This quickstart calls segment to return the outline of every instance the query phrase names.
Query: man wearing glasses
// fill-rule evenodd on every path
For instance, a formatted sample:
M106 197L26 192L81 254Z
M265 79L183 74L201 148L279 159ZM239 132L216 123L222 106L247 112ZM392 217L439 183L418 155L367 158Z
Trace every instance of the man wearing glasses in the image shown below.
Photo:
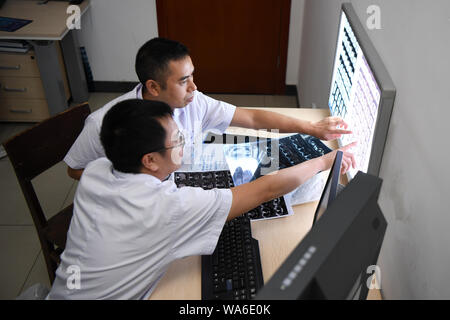
M180 43L162 38L156 38L149 41L142 46L137 54L135 67L140 83L136 88L112 101L89 116L86 121L83 130L64 160L68 166L68 175L78 180L88 163L105 155L99 136L102 120L107 111L118 102L129 99L139 99L164 102L170 106L174 113L173 118L186 137L187 144L191 145L198 134L203 132L214 131L221 134L230 126L234 126L255 129L277 129L281 132L299 132L315 136L323 140L332 140L337 138L342 134L347 134L352 132L337 127L347 128L347 124L340 118L330 117L318 122L313 123L296 119L271 112L238 108L230 104L210 98L198 91L194 81L194 67L188 49Z
M177 188L175 182L166 178L179 168L183 153L184 137L173 119L173 109L163 102L134 99L123 101L115 105L105 115L101 129L100 138L107 158L99 158L89 163L78 186L74 202L74 213L67 236L66 246L48 299L144 299L149 297L172 261L192 255L209 255L213 252L226 220L230 220L265 202L290 192L318 172L330 168L337 151L280 171L276 174L264 176L254 181L229 189L204 190L200 188L187 187ZM353 156L346 151L350 146L340 148L343 152L343 173L354 164ZM70 271L75 269L80 271L74 275ZM73 283L75 275L79 284Z

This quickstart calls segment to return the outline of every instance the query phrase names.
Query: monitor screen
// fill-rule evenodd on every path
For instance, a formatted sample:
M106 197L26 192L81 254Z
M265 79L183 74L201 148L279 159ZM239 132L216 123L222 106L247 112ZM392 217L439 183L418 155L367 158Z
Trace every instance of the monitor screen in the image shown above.
M351 180L358 170L378 175L392 108L395 90L383 64L355 13L351 4L344 4L341 13L337 43L328 104L332 116L340 116L346 121L353 133L341 137L339 142L341 146L357 141L358 145L352 149L358 166L349 170L348 176Z
M315 225L302 240L258 293L256 299L261 300L329 299L366 299L373 274L370 272L377 262L387 226L386 220L377 203L382 181L377 177L361 172L355 176L330 205Z
M328 177L323 191L316 209L313 221L313 226L322 215L330 204L332 203L336 196L339 183L340 172L343 154L343 151L338 151L335 158L334 162Z

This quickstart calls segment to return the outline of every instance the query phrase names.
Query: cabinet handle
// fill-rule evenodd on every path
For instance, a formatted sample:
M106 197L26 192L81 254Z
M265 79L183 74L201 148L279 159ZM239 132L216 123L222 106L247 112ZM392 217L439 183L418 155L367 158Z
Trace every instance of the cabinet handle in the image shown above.
M24 109L26 110L20 109L10 109L8 110L12 113L25 113L27 114L32 113L32 109Z
M20 70L21 66L22 65L18 65L14 66L0 66L0 70Z
M21 92L23 93L27 91L27 88L14 88L4 87L4 91L9 92Z

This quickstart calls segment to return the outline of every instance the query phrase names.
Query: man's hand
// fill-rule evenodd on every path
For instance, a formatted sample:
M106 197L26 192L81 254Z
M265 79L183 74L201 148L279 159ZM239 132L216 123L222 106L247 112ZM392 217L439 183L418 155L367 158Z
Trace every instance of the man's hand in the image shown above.
M343 152L343 155L341 167L341 173L342 175L352 168L356 169L356 162L353 153L349 152L349 150L357 145L357 142L354 142L331 152L321 157L325 161L324 166L325 164L324 170L326 170L330 169L333 163L336 156L336 154L338 150Z
M333 140L340 138L344 134L351 134L353 131L347 130L348 126L341 118L337 117L328 117L312 124L312 135L322 140L328 141Z

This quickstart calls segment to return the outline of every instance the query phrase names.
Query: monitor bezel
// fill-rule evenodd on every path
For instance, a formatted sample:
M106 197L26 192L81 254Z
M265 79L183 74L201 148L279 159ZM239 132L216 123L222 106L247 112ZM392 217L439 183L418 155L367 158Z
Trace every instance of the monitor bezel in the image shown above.
M337 189L339 182L341 167L343 156L343 151L338 150L335 157L331 170L329 174L325 185L316 209L313 220L313 227L318 219L318 215L328 187L330 188L329 191L328 200L326 206L327 209L334 200L337 194Z
M315 226L305 236L257 294L256 300L286 300L309 299L350 299L354 297L356 281L361 289L357 298L366 299L369 288L364 286L370 276L366 271L368 266L376 264L380 252L387 226L387 222L378 204L378 199L382 183L380 178L359 171L354 178L336 198ZM363 237L358 241L354 240L355 233ZM286 286L286 279L291 279L291 284ZM343 246L347 246L348 250L343 253ZM366 229L360 228L362 220ZM345 274L339 274L339 270L345 270ZM330 271L324 276L324 270ZM354 255L358 251L361 255Z

